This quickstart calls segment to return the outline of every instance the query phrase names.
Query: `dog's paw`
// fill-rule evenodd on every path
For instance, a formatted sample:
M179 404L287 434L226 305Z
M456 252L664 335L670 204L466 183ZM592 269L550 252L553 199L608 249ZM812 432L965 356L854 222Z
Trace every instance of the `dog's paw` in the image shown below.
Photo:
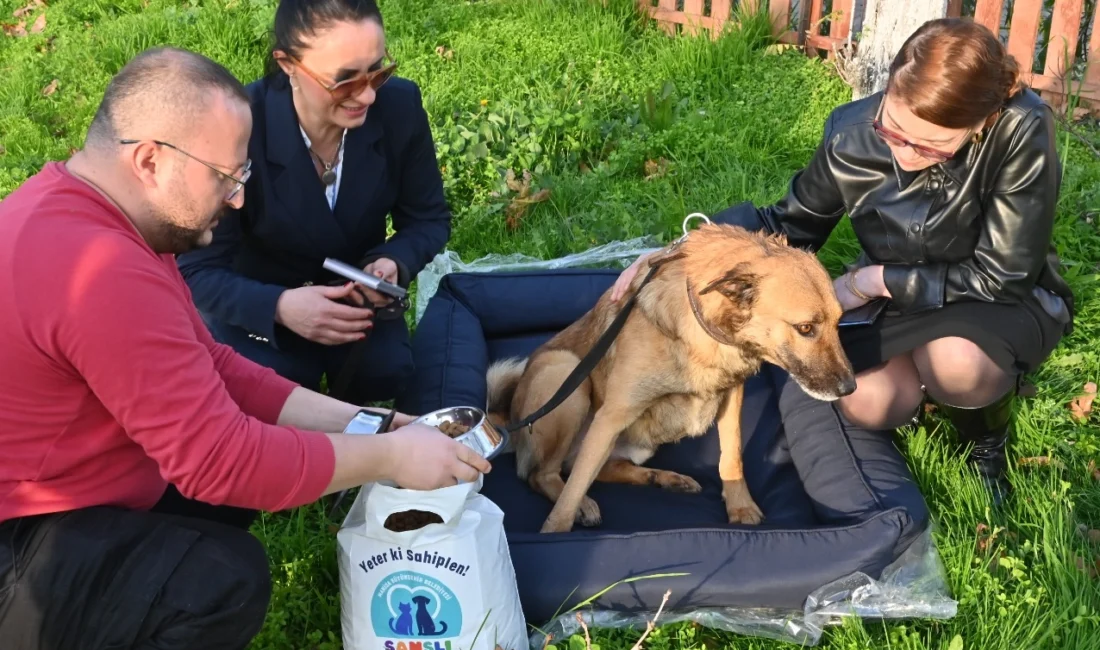
M560 517L555 512L551 512L541 528L540 533L560 533L572 531L573 521Z
M665 487L673 491L689 493L698 493L702 491L702 487L697 481L690 477L679 474L673 474L668 483Z
M577 513L575 521L582 526L589 527L595 526L600 524L602 519L599 507L592 498L585 496L582 501Z
M564 524L560 524L548 518L544 523L539 533L547 534L545 533L562 533L571 531L572 527L572 522L567 522Z
M726 481L723 486L723 495L727 511L728 519L731 524L737 523L751 525L760 524L764 518L763 513L752 498L746 484L743 479L735 481Z
M699 493L702 489L700 484L690 477L678 473L665 470L649 470L648 483L665 489L677 492L694 493Z
M748 507L734 508L732 509L727 507L727 512L729 519L729 523L733 524L740 523L738 524L755 525L760 524L764 518L762 512L755 503L750 503Z

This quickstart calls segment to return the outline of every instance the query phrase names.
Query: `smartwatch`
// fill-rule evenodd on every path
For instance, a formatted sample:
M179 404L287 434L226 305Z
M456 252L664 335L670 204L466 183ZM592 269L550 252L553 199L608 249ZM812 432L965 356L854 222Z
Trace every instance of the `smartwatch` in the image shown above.
M388 430L395 416L395 411L391 410L384 415L377 412L365 409L360 409L347 425L343 431L344 434L373 434L381 432L383 433Z

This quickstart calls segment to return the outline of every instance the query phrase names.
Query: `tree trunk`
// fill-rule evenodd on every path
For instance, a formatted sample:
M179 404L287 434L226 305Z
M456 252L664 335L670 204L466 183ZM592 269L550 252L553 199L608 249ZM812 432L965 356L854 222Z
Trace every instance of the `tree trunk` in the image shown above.
M890 64L902 45L915 30L929 20L945 17L947 13L948 0L865 0L865 9L863 13L856 54L850 73L850 78L853 89L853 99L860 99L883 89L886 84Z

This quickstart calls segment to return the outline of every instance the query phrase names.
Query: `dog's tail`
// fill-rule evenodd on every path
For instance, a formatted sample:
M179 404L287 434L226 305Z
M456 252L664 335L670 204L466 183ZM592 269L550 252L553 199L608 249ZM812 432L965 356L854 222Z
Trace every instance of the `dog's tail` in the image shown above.
M497 424L506 424L510 417L511 405L514 394L527 364L527 359L513 357L500 360L491 364L487 371L486 379L487 383L487 396L486 413L497 419L503 419Z

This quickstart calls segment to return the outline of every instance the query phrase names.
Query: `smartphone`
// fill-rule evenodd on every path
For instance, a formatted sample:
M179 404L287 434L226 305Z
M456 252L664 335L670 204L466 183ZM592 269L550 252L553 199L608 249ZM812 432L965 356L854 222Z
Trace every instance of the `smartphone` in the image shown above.
M377 277L368 274L361 270L333 258L326 258L322 264L325 269L379 292L383 293L399 300L404 299L407 294L406 290L400 286L389 283Z
M840 317L839 326L841 327L864 326L873 324L880 316L889 302L888 298L878 298L846 312Z

